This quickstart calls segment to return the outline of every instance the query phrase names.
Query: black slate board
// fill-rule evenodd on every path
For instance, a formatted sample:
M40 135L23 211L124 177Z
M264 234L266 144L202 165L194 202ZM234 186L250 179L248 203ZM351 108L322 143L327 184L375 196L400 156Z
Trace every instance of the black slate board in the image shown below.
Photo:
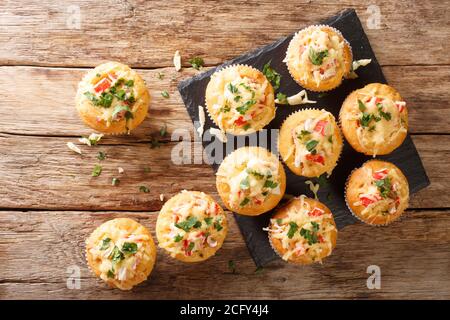
M332 17L318 23L330 25L341 31L352 47L354 60L365 59L372 59L372 63L357 70L358 78L351 80L345 80L338 88L331 91L324 96L308 91L308 99L317 101L316 104L293 106L278 106L276 117L266 128L271 129L279 129L285 118L290 114L300 109L309 107L316 108L324 108L334 114L337 120L340 108L346 96L354 90L360 88L369 83L375 82L386 83L385 78L373 52L356 13L353 9L347 9ZM188 112L196 128L199 126L198 105L205 106L205 90L212 73L230 64L246 64L261 70L266 62L271 61L271 66L282 75L280 88L276 92L283 92L289 96L297 93L302 89L290 76L283 60L288 45L293 35L287 37L252 52L243 55L205 72L183 81L178 85L178 89L186 106ZM344 187L345 181L352 170L371 158L356 152L345 141L343 151L337 166L325 186L321 187L318 194L320 201L327 205L333 213L337 225L339 229L356 221L347 208L344 201ZM267 233L261 229L267 227L272 211L257 217L248 217L235 214L235 218L244 237L251 255L258 267L266 264L278 258L268 243ZM411 194L423 189L430 183L416 149L409 135L403 144L391 154L378 157L392 162L400 168L408 179ZM204 148L223 148L224 154L228 154L234 150L234 135L227 134L228 143L222 144L216 137L211 144L211 136L207 130L212 127L217 127L207 116L203 141ZM285 166L287 177L287 185L286 194L297 195L304 194L312 196L308 186L304 183L307 179L295 175ZM272 142L265 146L277 154L275 140L268 132ZM213 167L216 171L220 163L212 163ZM247 141L246 145L256 145Z

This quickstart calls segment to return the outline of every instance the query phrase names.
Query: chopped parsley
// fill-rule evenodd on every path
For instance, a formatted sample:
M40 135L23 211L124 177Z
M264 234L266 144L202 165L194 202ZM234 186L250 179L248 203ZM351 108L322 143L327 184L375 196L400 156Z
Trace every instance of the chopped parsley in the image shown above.
M195 227L198 222L199 222L197 218L195 217L188 217L187 219L181 222L175 224L176 227L183 230L183 231L188 232L192 229L191 228ZM201 223L200 224L201 226Z
M144 186L140 186L139 189L140 192L149 193L150 191L148 187Z
M235 94L239 92L237 86L236 86L231 83L229 83L227 87L227 88L231 93Z
M174 237L174 242L180 242L183 238L184 237L179 234Z
M375 181L375 185L376 185L380 193L383 198L387 198L388 197L390 192L391 192L391 181L389 177L386 177L386 178L378 180Z
M264 178L264 174L262 174L254 170L248 169L246 171L247 173L252 175L259 179L260 179Z
M306 149L310 152L311 152L315 149L319 142L316 140L311 140L307 142L305 146L306 146Z
M115 186L119 184L120 183L120 179L113 177L112 180L111 184L113 185L111 186Z
M169 93L165 90L161 92L162 97L166 98L166 99L170 97Z
M250 202L250 199L246 197L241 201L240 206L240 207L244 207L246 205Z
M269 188L273 189L277 187L278 185L279 184L275 182L270 180L266 180L264 184L264 185L265 188Z
M125 113L124 115L126 119L131 119L133 118L133 114L130 109L129 106L123 105L119 105L117 106L116 106L112 114L113 119L117 117L118 114L124 111L125 111Z
M102 240L102 244L100 248L100 250L105 250L109 247L111 242L111 238L107 237L108 238L105 238Z
M288 231L287 235L289 239L292 239L294 235L297 231L298 229L298 225L294 222L291 221L289 224L289 228L290 227Z
M160 135L161 137L165 137L167 134L167 125L165 124L161 127L160 131Z
M223 228L223 227L220 222L221 221L217 221L215 222L214 223L214 227L217 231L221 231Z
M160 72L158 72L157 75L158 79L160 80L164 79L164 75L165 77L164 73Z
M312 133L306 130L301 130L301 131L297 136L297 138L301 140L305 137L311 134Z
M244 125L243 128L246 132L251 126L249 123L248 123Z
M323 63L323 59L328 56L328 50L319 51L315 51L311 46L309 49L309 58L312 64L315 65L320 65Z
M366 106L365 105L362 101L358 99L357 102L358 100L358 106L360 111L363 112L366 110Z
M389 112L385 112L380 108L379 107L379 112L381 117L382 117L386 120L388 121L391 120L391 113Z
M246 101L244 104L236 108L236 112L237 111L242 115L244 115L249 109L249 108L255 104L256 104L257 101L253 99Z
M106 159L106 153L101 151L99 151L97 157L97 159L101 161Z
M133 254L137 253L138 247L136 243L130 242L124 242L122 248L122 252L125 253L129 254Z
M286 94L284 94L280 92L278 92L276 96L276 97L278 100L280 104L289 104L287 98Z
M125 86L130 87L134 86L134 80L129 80L125 82Z
M228 263L228 267L232 274L235 274L236 272L236 265L234 261L233 260L229 260Z
M309 245L311 245L317 243L318 241L317 231L319 230L319 224L315 222L311 222L312 226L313 226L312 230L310 230L302 228L300 231L300 235L306 239Z
M114 272L112 270L108 270L107 275L108 278L114 278L115 276Z
M194 242L190 242L186 250L189 252L192 251L195 245L195 243Z
M364 112L360 120L360 123L362 127L368 127L370 122L372 119L372 115L369 114Z
M114 247L109 257L112 261L114 263L118 263L124 259L125 258L124 255L117 246L114 246Z
M281 75L275 70L270 66L271 62L272 61L268 61L263 67L263 73L270 82L275 90L276 90L280 87Z
M279 219L276 219L276 223L279 225L283 224L282 223L282 219L281 218L277 218Z
M206 224L206 225L210 226L212 224L213 218L211 217L206 217L204 220Z
M100 175L102 171L102 166L98 164L97 163L94 167L94 168L91 175L93 176L91 177L96 177L100 176Z
M204 62L203 58L199 57L194 57L190 59L188 61L194 69L199 70L204 66Z

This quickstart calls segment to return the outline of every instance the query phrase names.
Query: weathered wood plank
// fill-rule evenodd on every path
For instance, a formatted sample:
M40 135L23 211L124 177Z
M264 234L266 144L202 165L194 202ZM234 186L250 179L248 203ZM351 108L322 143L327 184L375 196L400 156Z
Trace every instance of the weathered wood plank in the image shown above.
M174 50L180 50L186 58L196 55L204 56L208 65L215 65L242 53L270 43L307 25L315 23L346 8L352 7L356 9L380 62L389 65L418 64L418 54L423 64L450 64L450 57L443 48L450 35L449 22L447 14L448 2L435 0L426 2L416 1L401 3L384 0L377 2L380 12L380 29L371 29L366 22L374 14L368 10L368 4L355 0L343 2L337 1L281 1L274 5L273 1L240 1L236 0L211 2L197 1L118 1L112 0L104 1L84 0L64 2L26 0L28 1L2 1L0 8L0 42L5 50L0 51L0 65L93 66L106 59L120 60L136 67L157 67L170 66ZM78 30L78 18L74 14L78 5L80 13Z
M84 152L83 157L67 149L66 142L78 140L67 138L33 137L0 134L0 182L1 208L27 208L69 210L111 210L154 211L159 210L162 204L158 197L162 193L169 197L183 189L204 191L216 195L214 171L206 164L175 165L172 161L171 154L176 142L172 142L153 149L145 142L136 142L130 137L117 137L105 138L99 146L90 148L86 146L82 148ZM450 208L450 180L446 177L450 176L450 164L447 160L450 152L450 135L420 135L413 138L431 181L431 186L421 191L412 198L411 208ZM99 177L92 177L91 173L95 163L102 163L103 171ZM107 158L104 162L96 159L98 150L107 152ZM199 144L192 152L193 157L200 157L201 151ZM121 181L119 186L111 186L112 177L118 177ZM141 185L149 186L150 193L138 192ZM117 167L124 167L125 173L121 175L117 172ZM145 167L152 168L150 173L143 172Z
M84 249L84 240L96 226L109 219L116 217L129 217L137 219L153 232L157 213L105 212L101 213L83 212L36 211L32 212L2 211L0 215L0 297L14 299L36 298L147 299L208 299L217 296L219 291L221 299L261 299L360 298L432 298L441 299L450 298L450 252L447 248L450 244L450 211L410 211L403 220L385 228L373 228L360 223L347 227L340 232L336 251L321 265L303 267L291 266L279 261L265 268L262 274L254 273L255 268L235 223L230 214L231 229L223 247L215 257L203 263L190 265L175 261L159 250L156 267L150 279L130 292L109 289L91 274L85 264ZM381 269L381 290L369 290L366 286L366 270L369 265L378 265ZM79 266L81 273L81 290L69 290L66 285L68 266ZM235 261L237 274L231 274L227 264L229 260Z
M77 136L89 134L92 130L83 124L79 118L75 109L74 101L77 85L85 70L77 69L44 68L24 67L0 67L0 108L2 112L0 119L0 132L33 135ZM442 115L449 112L450 91L441 89L450 86L450 66L437 67L432 65L425 67L384 67L383 69L389 82L399 90L404 98L408 103L410 115L410 132L415 133L450 133L450 121L440 121ZM150 107L149 116L139 128L133 132L133 137L142 139L151 132L158 130L163 123L167 125L169 130L180 128L192 129L192 124L176 87L180 80L193 75L198 72L192 69L185 69L180 73L176 72L173 67L153 70L140 70L148 85L152 98ZM168 100L161 96L162 90L166 90L171 94ZM160 71L164 74L164 79L160 80L157 76Z

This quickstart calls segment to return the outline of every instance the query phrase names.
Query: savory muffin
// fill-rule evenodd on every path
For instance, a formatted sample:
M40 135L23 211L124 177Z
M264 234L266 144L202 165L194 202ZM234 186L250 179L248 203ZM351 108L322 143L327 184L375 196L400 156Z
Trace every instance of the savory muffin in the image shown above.
M216 174L216 187L226 207L230 210L239 214L255 216L268 211L275 207L282 198L284 194L286 186L286 176L282 165L276 156L266 149L261 147L243 147L237 149L226 157L221 164Z
M89 71L83 78L79 84L76 99L76 105L79 115L86 124L92 128L101 132L109 134L115 134L128 133L139 125L146 118L150 96L143 79L134 71L127 66L117 62L108 62L98 66L94 69Z
M402 144L407 135L408 123L408 113L405 102L397 91L393 88L387 85L379 83L372 83L351 93L344 102L340 111L340 121L343 133L346 139L349 143L356 151L369 155L384 155L390 153Z
M327 91L338 87L341 83L344 77L351 71L352 61L352 52L349 44L338 30L332 27L324 25L314 25L301 30L295 34L288 47L285 60L288 69L292 77L298 84L307 89L313 91Z
M170 199L165 203L158 216L156 226L156 231L159 247L163 248L173 257L184 262L197 262L205 260L213 256L222 245L227 234L228 229L226 216L223 210L212 197L202 192L184 190Z
M310 264L316 262L322 263L322 261L325 257L329 256L336 245L337 235L337 229L331 211L319 201L303 196L290 200L286 205L278 209L271 219L269 226L266 230L269 232L269 240L276 253L285 261L297 264Z
M280 129L278 141L279 150L281 157L291 171L300 176L311 177L316 177L324 173L330 174L335 167L343 147L342 138L333 115L325 110L311 109L304 109L291 114L283 123Z
M239 135L244 135L252 133L261 129L269 123L275 116L274 89L263 73L256 69L245 65L233 65L215 72L211 77L206 89L206 104L208 113L215 124L224 132Z
M92 271L109 285L124 290L130 290L134 286L146 280L152 270L156 260L156 248L150 233L146 228L134 220L127 218L118 218L106 222L96 228L86 241L86 258L89 266Z
M370 160L363 164L363 166L353 171L347 181L345 199L350 210L357 218L366 223L373 225L386 225L399 218L408 206L409 196L409 186L406 178L398 167L391 163L378 160Z

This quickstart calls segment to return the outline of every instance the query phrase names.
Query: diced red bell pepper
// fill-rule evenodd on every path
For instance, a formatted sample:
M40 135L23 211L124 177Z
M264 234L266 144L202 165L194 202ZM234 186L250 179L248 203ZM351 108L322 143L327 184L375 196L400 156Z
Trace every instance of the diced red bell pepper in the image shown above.
M324 214L324 211L318 208L314 208L313 210L308 213L308 215L312 217L316 217L320 216Z
M382 98L376 97L375 101L376 105L378 103L380 103L384 100Z
M323 243L325 241L322 235L318 235L318 239L320 243Z
M367 197L364 196L360 198L360 200L362 203L364 207L366 207L373 203L375 203L377 200Z
M322 155L314 154L308 154L304 157L309 161L310 161L322 164L323 165L325 164L325 160L323 156Z
M98 82L94 88L95 92L100 93L104 91L110 87L111 83L111 82L108 78L104 78L99 82Z
M254 202L255 202L256 205L258 205L262 204L262 200L255 198Z
M234 122L237 126L241 126L246 124L248 122L244 120L243 116L240 116L239 118L234 121Z
M386 169L382 169L384 170L379 170L374 172L373 174L373 178L377 180L379 180L383 179L387 176L388 170Z
M328 123L328 121L323 120L319 120L321 121L318 121L314 129L314 131L318 132L323 136L325 136L325 130Z

